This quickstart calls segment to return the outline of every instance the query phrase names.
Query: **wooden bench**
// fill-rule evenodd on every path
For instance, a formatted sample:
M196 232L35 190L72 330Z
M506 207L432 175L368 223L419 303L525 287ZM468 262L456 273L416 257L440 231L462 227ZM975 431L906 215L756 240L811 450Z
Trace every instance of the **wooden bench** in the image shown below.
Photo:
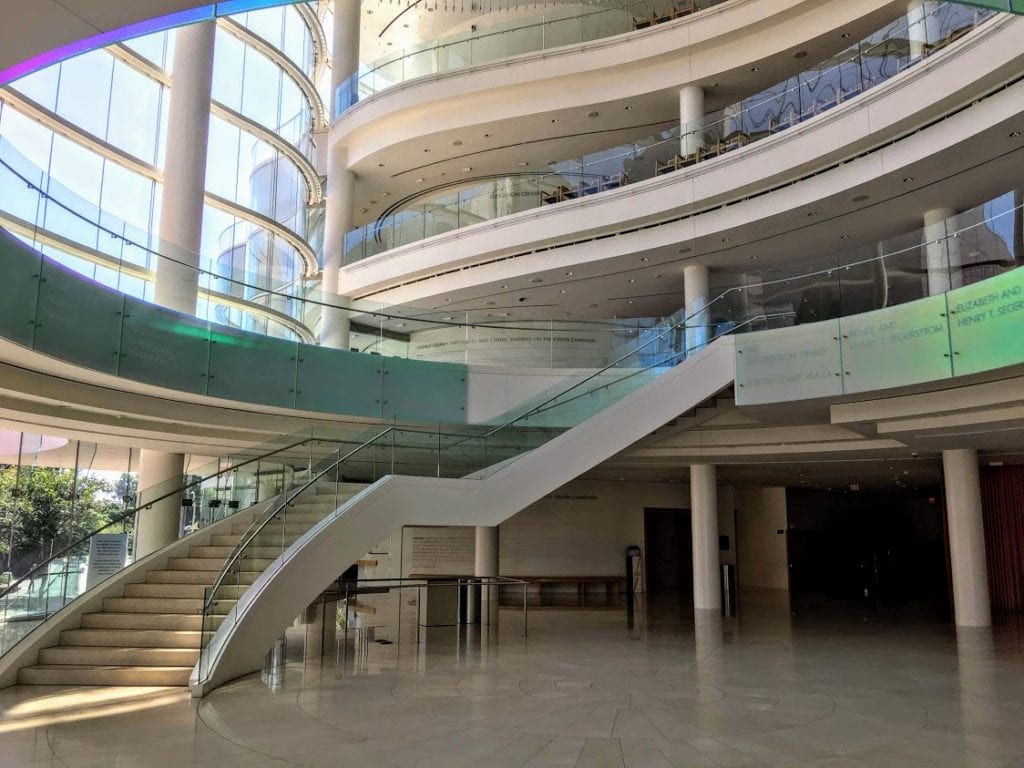
M625 576L515 576L511 577L526 582L527 605L531 607L619 607L624 604L624 597L626 582ZM523 584L501 585L499 592L499 604L503 606L517 607L522 605L523 595Z

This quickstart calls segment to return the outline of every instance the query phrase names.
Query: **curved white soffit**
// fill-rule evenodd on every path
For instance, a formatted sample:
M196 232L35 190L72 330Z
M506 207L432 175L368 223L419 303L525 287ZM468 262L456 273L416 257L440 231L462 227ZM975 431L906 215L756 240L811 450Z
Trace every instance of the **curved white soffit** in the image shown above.
M439 235L355 263L343 269L346 287L356 299L369 296L391 304L405 304L464 287L641 252L706 237L718 237L753 223L763 232L768 219L895 172L920 160L945 154L937 168L951 167L949 149L1024 111L1020 83L923 132L914 130L973 102L979 94L1018 77L1024 68L1024 19L1006 17L994 20L958 45L879 86L792 129L682 171L639 182L617 190L520 213ZM687 217L636 231L625 231L683 215ZM598 234L624 232L594 242ZM791 183L811 175L809 183Z
M784 54L791 64L793 52L800 49L824 59L843 44L839 30L868 34L906 11L906 3L887 0L735 0L688 17L645 30L554 49L544 50L415 79L391 87L352 106L331 128L331 143L345 143L351 167L367 156L413 139L448 130L461 130L501 120L520 120L526 115L537 115L675 89L692 82L713 82L733 70L749 75L750 64Z
M206 0L78 0L72 4L61 0L4 0L4 24L0 29L0 86L29 73L81 53L135 37L191 23L213 20L218 17L272 6L293 4L301 0L233 0L211 3Z

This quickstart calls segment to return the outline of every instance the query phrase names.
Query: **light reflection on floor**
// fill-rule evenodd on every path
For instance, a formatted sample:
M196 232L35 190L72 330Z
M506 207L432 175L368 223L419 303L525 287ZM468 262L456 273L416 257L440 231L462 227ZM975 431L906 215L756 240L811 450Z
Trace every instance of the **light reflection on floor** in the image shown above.
M544 609L530 612L530 638L523 639L517 612L503 609L501 630L437 628L419 631L421 642L391 642L386 626L325 640L317 625L293 627L264 683L258 674L238 681L197 703L176 689L83 689L15 688L0 692L0 765L73 768L155 766L320 766L535 768L604 766L678 768L685 766L1024 766L1024 652L1020 627L1006 624L997 632L955 631L946 625L849 614L792 622L784 608L756 600L743 603L742 619L693 621L688 609L667 605L638 616L631 631L621 610Z

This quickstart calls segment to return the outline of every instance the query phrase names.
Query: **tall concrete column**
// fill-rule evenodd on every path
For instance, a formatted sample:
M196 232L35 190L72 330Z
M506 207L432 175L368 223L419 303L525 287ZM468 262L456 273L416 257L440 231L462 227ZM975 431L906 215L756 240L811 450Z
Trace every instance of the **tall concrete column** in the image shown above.
M499 562L499 528L495 526L478 526L475 530L475 559L474 576L481 578L494 578L498 576ZM481 600L480 623L486 625L497 625L498 621L499 593L499 588L495 585L481 587Z
M706 141L703 129L704 107L704 93L701 87L694 85L688 85L679 90L680 130L681 128L680 153L684 157L695 153L706 146Z
M199 253L201 242L216 26L213 21L181 27L176 33L169 103L166 156L160 218L159 237L168 247L157 265L155 287L155 303L192 315L197 307Z
M991 616L977 451L968 449L943 450L943 465L954 604L955 622L958 626L973 627L991 627Z
M709 280L709 269L706 265L697 264L683 267L685 313L687 318L685 338L687 355L707 344L710 337L710 313L707 308L710 293Z
M691 524L692 532L694 609L698 611L721 611L721 589L720 578L717 489L716 466L703 464L690 466Z
M336 144L330 147L328 156L322 286L324 303L320 337L321 345L348 350L350 338L348 299L342 295L339 280L339 271L343 265L344 237L352 228L353 217L354 175L349 169L347 147ZM338 114L354 101L350 93L339 93L339 88L344 84L350 91L353 86L349 78L358 71L360 36L360 5L358 0L335 0L333 32L332 92L335 100L333 114Z
M910 0L907 9L909 53L911 61L917 61L924 56L926 44L936 42L940 37L940 25L937 11L941 3L936 0Z
M184 454L142 449L140 453L139 492L138 502L140 509L136 516L135 527L135 560L157 550L178 539L181 509L181 498L180 489L183 480L185 459ZM151 508L145 508L145 504L169 493L169 497L152 503Z
M928 284L928 295L935 295L949 290L959 283L959 268L960 264L959 241L949 236L946 220L954 216L956 211L946 208L927 210L924 215L923 226L924 257Z

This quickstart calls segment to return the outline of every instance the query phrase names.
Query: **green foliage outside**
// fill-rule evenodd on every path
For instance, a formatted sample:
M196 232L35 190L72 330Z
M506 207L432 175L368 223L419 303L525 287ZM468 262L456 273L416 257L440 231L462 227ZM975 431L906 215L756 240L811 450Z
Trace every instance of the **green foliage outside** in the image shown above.
M15 466L0 466L0 559L1 571L13 571L17 578L30 567L103 526L127 509L119 493L133 489L131 476L123 476L116 486L98 477L83 473L76 479L74 470L46 467L22 468L20 474ZM117 525L109 532L122 532L122 525Z

